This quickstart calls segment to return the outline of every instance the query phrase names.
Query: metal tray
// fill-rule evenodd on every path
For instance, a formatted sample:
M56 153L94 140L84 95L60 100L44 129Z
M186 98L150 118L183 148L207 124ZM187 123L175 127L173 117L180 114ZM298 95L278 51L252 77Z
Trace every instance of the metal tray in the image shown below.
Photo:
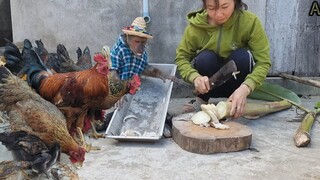
M106 131L106 136L120 141L155 141L159 140L162 136L164 128L166 116L167 112L172 89L173 83L167 79L165 83L159 78L146 77L142 77L140 90L134 95L126 95L129 102L125 102L121 108L115 110L108 127ZM159 69L163 72L168 74L175 75L176 71L176 65L172 64L166 64L150 63L150 65ZM137 118L130 118L131 115L135 116Z

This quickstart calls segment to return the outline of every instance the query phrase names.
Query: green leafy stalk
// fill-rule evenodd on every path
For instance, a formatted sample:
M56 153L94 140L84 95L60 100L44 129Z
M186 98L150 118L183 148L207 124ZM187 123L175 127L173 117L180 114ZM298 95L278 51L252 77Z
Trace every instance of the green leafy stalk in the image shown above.
M290 90L283 87L279 85L270 83L268 82L264 82L261 86L257 88L250 94L249 98L258 99L268 101L277 101L285 99L295 103L296 104L301 105L301 100L297 95L297 94Z
M286 100L291 103L291 104L304 111L307 113L308 113L311 111L309 110L293 101L289 99L287 99L278 95L272 93L264 90L260 90L260 91L268 94L278 98L282 100Z

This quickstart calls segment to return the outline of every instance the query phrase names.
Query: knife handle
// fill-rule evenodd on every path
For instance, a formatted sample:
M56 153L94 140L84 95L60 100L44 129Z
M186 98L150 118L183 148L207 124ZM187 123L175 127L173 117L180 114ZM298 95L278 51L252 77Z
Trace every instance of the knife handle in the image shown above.
M193 95L197 96L201 93L196 89L192 89L194 90L192 91ZM213 83L209 83L211 84L210 89L209 91L213 89L215 87Z
M197 96L201 93L196 89L192 89L194 90L192 91L193 95Z

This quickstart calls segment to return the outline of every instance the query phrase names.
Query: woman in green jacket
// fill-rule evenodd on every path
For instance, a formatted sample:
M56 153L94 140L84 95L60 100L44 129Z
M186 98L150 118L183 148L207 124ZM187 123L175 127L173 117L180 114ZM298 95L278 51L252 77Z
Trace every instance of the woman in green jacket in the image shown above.
M202 0L203 4L203 9L195 12L189 13L187 17L188 23L180 43L176 51L176 57L175 62L182 78L186 81L193 84L196 90L200 93L195 100L190 101L183 109L183 112L198 111L202 103L207 103L210 97L228 97L232 103L231 114L234 118L242 117L247 97L253 90L261 85L265 79L271 66L269 42L262 25L257 16L250 12L246 11L247 5L240 0ZM222 85L210 90L209 78L221 68L228 60L234 60L238 71L240 71L236 78L231 78Z

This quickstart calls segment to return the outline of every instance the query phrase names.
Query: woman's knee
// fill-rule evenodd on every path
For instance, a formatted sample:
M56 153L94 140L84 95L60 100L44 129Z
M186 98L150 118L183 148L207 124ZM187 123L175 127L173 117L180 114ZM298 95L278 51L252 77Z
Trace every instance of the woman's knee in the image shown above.
M252 70L253 65L253 61L251 53L247 50L243 48L241 48L232 52L228 58L228 60L234 60L235 64L237 65L237 69L242 73L246 73L247 74L251 72Z
M213 51L207 50L202 50L195 58L194 66L196 70L197 69L200 74L206 76L210 76L212 75L219 70L220 66L218 60L218 56Z

